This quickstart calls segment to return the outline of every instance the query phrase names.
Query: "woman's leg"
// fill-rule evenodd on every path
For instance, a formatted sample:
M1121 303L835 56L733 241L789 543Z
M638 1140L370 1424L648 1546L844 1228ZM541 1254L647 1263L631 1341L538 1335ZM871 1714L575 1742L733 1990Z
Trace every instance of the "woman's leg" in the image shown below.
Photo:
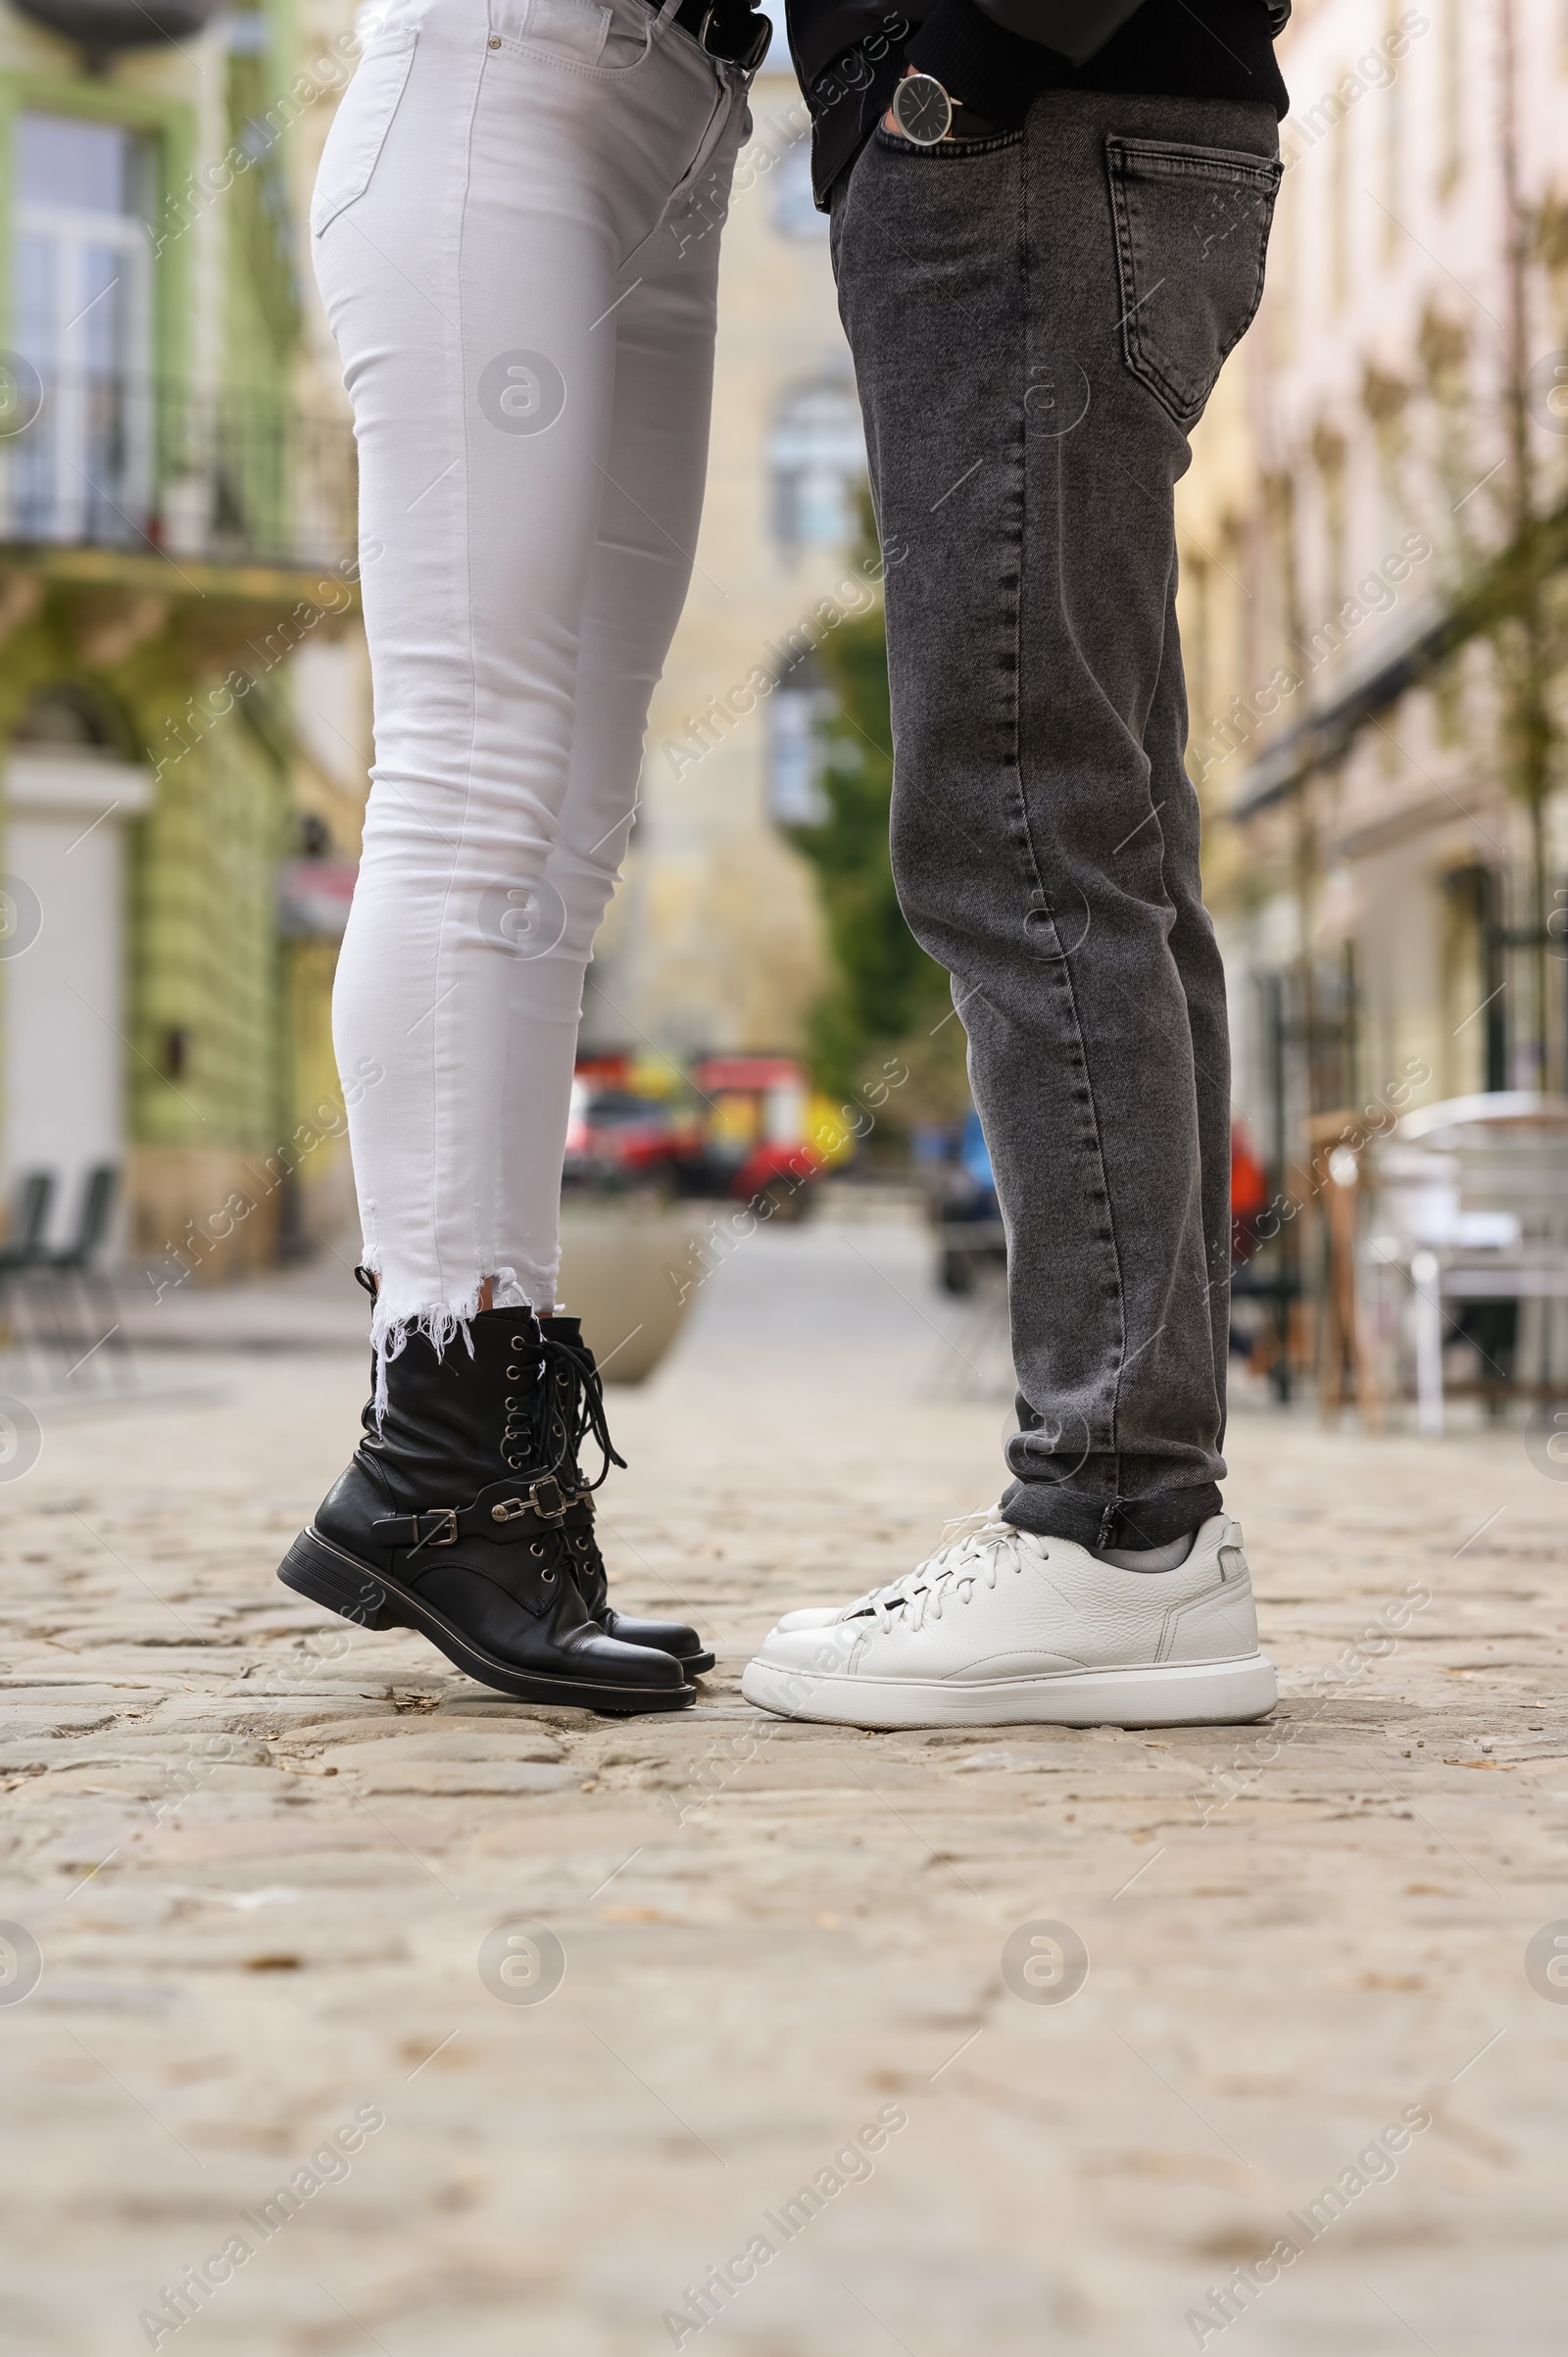
M736 83L665 20L650 31L642 0L617 0L606 48L588 62L601 12L553 6L549 40L525 38L517 0L446 0L440 8L396 13L361 67L329 142L314 211L318 273L343 358L360 445L364 601L375 690L376 756L360 882L340 963L335 1011L368 1261L380 1278L374 1332L394 1349L411 1323L440 1340L478 1311L487 1279L498 1304L553 1302L556 1203L586 932L604 905L591 833L550 874L571 795L581 650L598 639L598 553L608 484L649 511L663 492L614 447L622 265L653 236L671 193L740 106ZM664 424L701 465L706 400ZM607 773L582 800L615 799ZM622 722L620 814L628 798Z
M635 270L683 176L733 146L742 80L635 0L593 8L563 0L415 0L369 51L328 141L313 216L320 277L353 400L362 458L363 582L376 700L376 766L359 887L340 967L334 1019L376 1302L377 1402L360 1449L279 1568L287 1587L368 1626L416 1628L469 1675L515 1696L623 1712L686 1707L709 1655L685 1625L627 1622L578 1589L577 1569L595 1557L577 1440L605 1426L592 1355L532 1311L553 1304L560 1166L584 963L625 836L649 691L677 616L698 512L711 350L712 273L673 278L658 242ZM461 1321L467 1349L440 1348Z
M508 1045L507 1110L513 1124L512 1166L530 1264L541 1272L540 1304L548 1307L559 1262L559 1200L569 1089L586 966L624 856L638 798L648 710L687 595L702 509L708 453L717 289L718 234L691 240L662 225L619 271L612 314L598 332L615 337L614 396L598 528L580 624L576 706L567 790L547 865L537 921L520 924L518 995L529 1012ZM737 104L703 177L727 187L745 113ZM555 1086L541 1087L541 1063L551 1057Z
M559 944L529 967L541 1023L514 1043L518 1065L512 1103L523 1108L547 1023L562 1020L561 1071L569 1077L586 966L595 935L615 882L635 810L649 703L685 599L699 523L706 466L717 275L717 235L698 240L662 229L626 265L614 315L617 356L612 447L581 631L576 723L567 795L547 870L543 908L547 928L564 927ZM563 1467L565 1485L587 1509L568 1538L572 1577L592 1620L609 1637L679 1655L690 1678L713 1666L713 1656L685 1624L630 1618L611 1604L600 1521L586 1493L589 1479L573 1447ZM518 1198L539 1224L539 1256L555 1270L557 1215L566 1108L563 1091L557 1124L524 1123L517 1138ZM556 1347L563 1428L576 1424L574 1382L597 1383L593 1351L574 1317L544 1317L544 1333ZM725 191L741 124L738 110L712 167ZM613 1355L620 1334L604 1337Z

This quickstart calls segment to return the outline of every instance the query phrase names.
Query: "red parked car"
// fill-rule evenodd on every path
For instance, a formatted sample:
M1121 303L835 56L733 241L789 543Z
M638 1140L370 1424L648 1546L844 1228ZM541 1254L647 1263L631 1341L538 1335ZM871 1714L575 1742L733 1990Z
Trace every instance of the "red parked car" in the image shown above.
M712 1190L746 1202L767 1196L775 1217L789 1219L805 1216L812 1202L811 1183L828 1165L807 1136L811 1088L802 1067L793 1057L746 1055L708 1057L693 1067L693 1085L708 1102L704 1124L706 1163L713 1179Z
M685 1105L639 1095L623 1086L606 1085L580 1073L573 1082L563 1183L569 1187L617 1189L649 1184L670 1192L688 1192L686 1173L702 1150L700 1115Z

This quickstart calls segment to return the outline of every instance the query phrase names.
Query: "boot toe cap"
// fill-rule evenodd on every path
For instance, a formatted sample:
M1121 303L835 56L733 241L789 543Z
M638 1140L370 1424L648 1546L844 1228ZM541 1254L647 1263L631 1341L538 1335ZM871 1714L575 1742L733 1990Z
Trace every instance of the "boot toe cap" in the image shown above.
M707 1650L699 1632L684 1624L639 1618L611 1610L602 1624L608 1636L622 1644L665 1652L680 1659L706 1654Z
M581 1675L596 1677L620 1686L677 1690L686 1683L680 1659L661 1647L595 1633L574 1642L570 1648Z

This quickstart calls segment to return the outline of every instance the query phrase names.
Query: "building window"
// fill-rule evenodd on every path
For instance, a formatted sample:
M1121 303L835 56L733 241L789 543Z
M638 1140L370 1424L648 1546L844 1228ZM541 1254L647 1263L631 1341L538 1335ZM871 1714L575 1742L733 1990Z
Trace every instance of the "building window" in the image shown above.
M1444 0L1440 59L1440 138L1439 192L1446 198L1459 182L1463 167L1464 100L1464 32L1460 0Z
M799 240L827 239L830 225L828 216L817 209L812 188L810 139L803 137L780 158L775 169L774 193L774 224L781 235Z
M124 733L111 708L91 690L73 682L58 682L33 691L13 730L13 742L36 750L42 748L66 753L98 752L133 759L133 749L122 742Z
M1348 548L1348 450L1344 438L1332 429L1321 425L1314 434L1313 447L1319 480L1323 533L1325 623L1337 615L1347 597Z
M1398 253L1404 193L1404 115L1405 83L1403 74L1396 65L1391 66L1392 78L1382 95L1386 112L1384 131L1384 197L1383 243L1385 259L1393 260ZM1397 0L1390 0L1384 47L1390 54L1398 36L1400 21Z
M1330 268L1329 299L1332 312L1338 314L1344 310L1349 296L1351 214L1351 130L1348 119L1343 117L1335 125L1333 150L1330 162L1331 179L1329 236Z
M1295 356L1298 290L1298 181L1294 174L1287 174L1280 187L1269 244L1269 268L1266 297L1265 330L1272 334L1274 360L1283 366Z
M35 421L15 436L5 489L11 528L24 537L70 542L141 539L151 489L151 259L146 229L151 158L147 142L122 126L44 114L23 114L18 124L14 275L14 347L24 366L17 398L36 411Z
M797 387L784 398L771 431L768 456L773 488L774 531L783 546L790 550L810 546L847 546L858 532L858 496L866 471L860 410L852 384L833 379Z
M820 826L832 813L823 783L825 753L823 725L837 709L837 701L822 672L819 659L813 655L799 664L775 690L769 704L768 806L773 821L782 826Z

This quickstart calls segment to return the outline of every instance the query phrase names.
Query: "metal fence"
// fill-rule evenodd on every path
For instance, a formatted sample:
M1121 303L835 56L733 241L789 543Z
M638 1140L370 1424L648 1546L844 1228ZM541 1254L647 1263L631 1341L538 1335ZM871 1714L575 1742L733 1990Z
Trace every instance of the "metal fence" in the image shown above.
M13 545L116 548L223 564L331 565L353 554L356 538L356 469L352 429L342 417L313 417L271 394L248 390L195 391L187 384L102 370L78 376L45 375L14 353L0 362L0 540Z

